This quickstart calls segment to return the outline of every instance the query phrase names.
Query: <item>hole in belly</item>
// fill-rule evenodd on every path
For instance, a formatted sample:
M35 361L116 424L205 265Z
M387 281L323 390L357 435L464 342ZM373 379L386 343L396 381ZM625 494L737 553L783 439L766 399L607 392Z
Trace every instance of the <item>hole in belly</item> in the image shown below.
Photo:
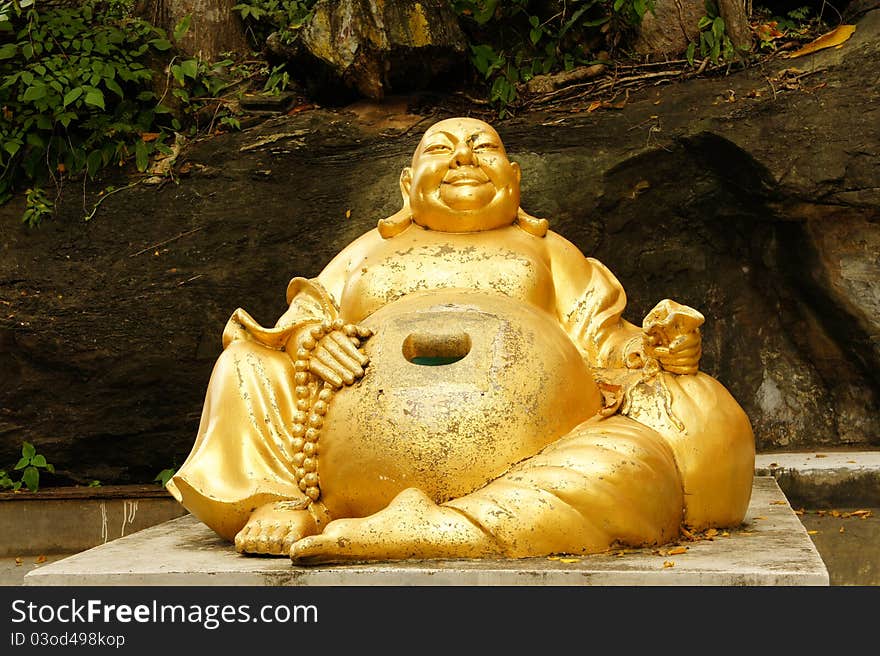
M451 364L463 359L469 352L471 347L471 339L467 333L439 334L421 332L411 334L405 338L402 349L405 359L411 363L426 366L437 366Z

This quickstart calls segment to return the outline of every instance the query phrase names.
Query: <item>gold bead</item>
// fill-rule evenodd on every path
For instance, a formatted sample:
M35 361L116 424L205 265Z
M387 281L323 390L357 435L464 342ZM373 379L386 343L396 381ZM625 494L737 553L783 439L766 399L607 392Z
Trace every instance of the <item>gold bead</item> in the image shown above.
M293 457L293 462L296 467L300 467L302 466L306 456L301 452L296 452Z
M298 452L303 451L306 444L305 440L301 437L297 437L292 440L291 445L294 451L294 452Z
M308 398L310 395L310 391L308 387L304 385L296 386L295 392L297 397L301 399Z
M333 330L342 330L343 326L345 325L343 320L339 318L337 318L332 322L331 326Z
M316 414L311 414L309 418L309 426L316 429L320 429L323 425L323 416Z
M296 476L297 480L301 480L306 474L307 473L303 467L300 467L296 469Z
M314 428L310 428L306 430L305 437L306 441L311 442L317 442L320 432Z
M305 493L312 501L317 501L320 496L320 492L319 488L315 487L307 487Z
M317 467L317 459L310 457L306 457L303 462L302 467L306 472L312 472L316 471Z
M308 473L303 479L307 486L311 487L316 485L318 481L318 476L314 473Z
M300 412L306 413L309 409L309 400L305 398L302 398L297 400L297 407Z
M313 442L306 442L296 450L300 450L304 452L306 456L310 456L314 455L317 451L317 443Z
M307 414L301 410L297 410L293 415L293 420L295 424L305 425L307 418Z
M319 392L318 399L324 403L328 403L332 399L333 395L333 390L325 388Z
M315 340L320 340L324 336L324 332L320 326L315 326L310 329L310 336Z
M297 385L306 385L309 380L309 375L307 371L298 371L295 375L294 380Z
M298 484L299 489L304 492L306 491L308 487L304 480L300 480Z
M301 345L303 349L310 351L314 349L316 345L316 341L310 337L302 341Z
M323 401L319 400L314 404L314 412L319 415L324 415L327 413L328 407L327 403Z
M308 361L310 357L310 352L304 348L300 348L297 352L297 359L300 360Z
M325 335L326 334L332 330L332 323L326 320L321 323L321 329Z
M295 438L302 438L305 432L305 427L302 423L297 423L293 425L292 432Z
M294 367L297 372L307 372L309 367L309 363L306 357L305 358L297 359L294 363Z

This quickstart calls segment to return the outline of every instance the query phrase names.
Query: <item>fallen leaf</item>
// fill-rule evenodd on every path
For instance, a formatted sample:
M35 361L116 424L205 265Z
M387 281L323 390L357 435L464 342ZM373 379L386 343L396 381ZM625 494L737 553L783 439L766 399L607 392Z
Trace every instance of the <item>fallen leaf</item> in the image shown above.
M351 217L351 210L349 209L347 209L345 213L345 218L347 219Z
M856 25L839 25L837 28L821 36L794 52L788 55L789 58L799 57L832 47L841 47L844 42L848 40L855 31Z
M772 501L770 505L787 505L787 502L783 500L774 500L776 501Z
M711 529L706 530L704 536L705 537L709 539L710 539L717 535L718 533L717 529L713 528L709 528Z
M839 529L839 533L841 533L841 534L845 532L845 527L843 526L842 525Z
M666 560L668 561L664 561L663 566L665 568L671 568L675 566L675 565L674 561L670 561Z
M21 557L16 557L15 560L16 566L21 566L23 561Z
M38 556L34 562L36 563L34 564L41 564L46 562L48 558L44 555L39 555L41 556Z
M683 554L687 552L688 548L684 546L678 546L668 551L666 555L678 555Z
M811 530L807 531L808 535L816 535L820 532L817 530Z
M159 133L146 132L141 134L142 141L147 142L151 142L156 140L160 136Z
M814 457L817 458L825 458L828 456L825 454L815 454Z
M765 520L768 518L765 516L757 516L753 519L758 520Z
M727 531L725 531L721 533L722 538L723 537L730 537L730 533Z
M863 509L858 509L860 510L852 511L850 514L854 516L865 516L869 517L873 514L871 510Z
M576 563L580 562L580 558L559 558L560 562L565 563Z

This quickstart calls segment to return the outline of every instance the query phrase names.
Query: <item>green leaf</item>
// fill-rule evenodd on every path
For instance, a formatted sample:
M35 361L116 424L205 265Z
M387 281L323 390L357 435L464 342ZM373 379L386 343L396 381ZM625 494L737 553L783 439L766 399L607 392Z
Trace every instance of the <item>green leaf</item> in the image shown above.
M41 99L46 96L46 86L42 84L27 87L22 97L22 102L29 102Z
M162 51L168 50L173 46L169 40L160 38L156 38L149 41L148 43L156 49Z
M86 165L89 176L93 178L103 165L102 153L98 150L89 151L86 161Z
M22 476L22 481L30 491L35 492L39 489L39 470L35 467L27 467Z
M198 73L198 63L196 59L190 59L188 60L184 60L181 64L181 68L185 76L195 79Z
M22 456L29 459L36 455L36 449L34 445L30 442L24 441L21 452Z
M63 127L67 128L73 119L77 118L77 114L74 112L63 112L57 116L57 120L61 123Z
M78 99L82 95L83 91L83 87L75 87L66 94L63 99L63 106L66 107L70 104Z
M21 146L21 142L15 141L9 141L4 144L4 150L10 154L11 156L17 153Z
M174 26L173 31L174 40L178 41L188 32L190 25L192 16L188 15L184 17Z
M46 458L41 454L37 454L32 460L32 465L36 467L46 467L47 463Z
M535 46L541 38L543 34L543 30L541 27L537 27L531 29L529 34L531 43Z
M102 92L99 89L91 88L86 93L84 100L86 104L105 109L104 97Z
M53 464L49 463L47 463L46 466L46 470L54 474L55 472L55 468Z
M696 46L695 42L691 42L688 46L686 53L686 58L690 66L694 66L694 58Z
M168 482L174 475L177 469L173 468L167 468L160 471L154 479L153 478L154 482L159 482L163 487L167 485Z
M13 470L20 470L30 465L30 457L22 457L15 466Z
M135 147L136 163L138 170L142 172L147 169L149 162L149 152L147 144L142 140L137 140Z
M18 49L17 44L13 43L7 43L0 47L0 60L13 58L17 53Z
M105 78L104 83L105 87L110 90L117 94L120 98L124 98L124 93L122 89L119 85L114 79L110 78Z

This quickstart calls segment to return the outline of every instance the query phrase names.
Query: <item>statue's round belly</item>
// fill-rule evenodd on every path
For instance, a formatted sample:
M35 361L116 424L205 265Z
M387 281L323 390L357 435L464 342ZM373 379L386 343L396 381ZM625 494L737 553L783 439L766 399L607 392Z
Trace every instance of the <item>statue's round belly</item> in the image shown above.
M381 510L398 493L408 487L418 487L439 503L469 493L499 476L512 465L532 455L600 410L601 395L578 350L550 314L505 296L465 290L442 290L412 294L386 306L361 322L375 333L362 347L371 360L361 381L337 391L331 402L320 437L318 467L323 501L333 516L362 516Z

